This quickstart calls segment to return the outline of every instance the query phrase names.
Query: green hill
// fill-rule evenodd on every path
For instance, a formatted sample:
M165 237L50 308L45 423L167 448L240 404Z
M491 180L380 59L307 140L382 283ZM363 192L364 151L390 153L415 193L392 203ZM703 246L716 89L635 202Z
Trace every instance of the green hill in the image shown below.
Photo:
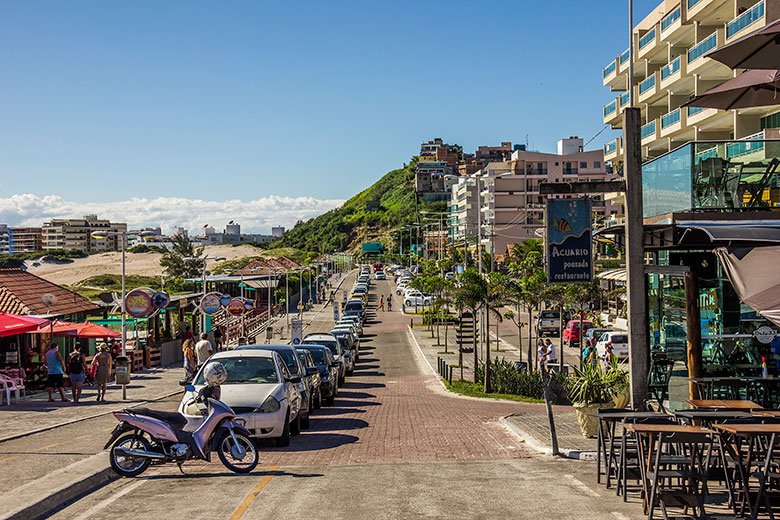
M358 248L363 241L372 240L387 241L391 230L405 224L416 222L420 211L445 211L446 202L427 203L417 202L414 187L414 174L415 164L413 163L403 168L390 171L370 187L345 202L341 207L306 221L300 221L280 239L269 247L292 247L306 251L314 251L353 250Z

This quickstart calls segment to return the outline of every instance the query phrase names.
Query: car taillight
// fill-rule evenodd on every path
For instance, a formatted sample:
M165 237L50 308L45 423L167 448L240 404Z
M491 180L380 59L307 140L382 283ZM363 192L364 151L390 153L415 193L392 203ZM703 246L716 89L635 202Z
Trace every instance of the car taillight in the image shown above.
M611 340L607 342L607 345L611 346L613 344Z

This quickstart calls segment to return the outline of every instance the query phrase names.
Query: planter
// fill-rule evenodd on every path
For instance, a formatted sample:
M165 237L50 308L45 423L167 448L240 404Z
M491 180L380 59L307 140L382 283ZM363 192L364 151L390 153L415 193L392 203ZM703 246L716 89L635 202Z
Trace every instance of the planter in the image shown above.
M588 438L595 437L598 431L598 419L589 415L592 414L597 413L600 408L611 408L614 403L594 403L590 404L580 403L574 403L573 406L576 412L579 426L584 437Z
M630 394L628 390L626 390L613 397L614 408L625 408L629 405L630 401Z

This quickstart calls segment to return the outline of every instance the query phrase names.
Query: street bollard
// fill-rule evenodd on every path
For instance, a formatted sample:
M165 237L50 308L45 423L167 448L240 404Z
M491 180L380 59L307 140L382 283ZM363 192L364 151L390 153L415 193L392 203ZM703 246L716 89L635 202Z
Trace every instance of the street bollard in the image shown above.
M448 381L450 385L452 384L453 372L453 368L451 365L449 368Z

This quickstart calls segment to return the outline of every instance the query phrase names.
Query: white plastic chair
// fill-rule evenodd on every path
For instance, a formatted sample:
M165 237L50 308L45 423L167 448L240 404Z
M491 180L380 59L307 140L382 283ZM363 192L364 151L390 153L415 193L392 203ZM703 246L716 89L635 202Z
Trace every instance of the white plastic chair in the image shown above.
M18 378L10 378L0 373L0 403L4 392L7 404L11 405L11 392L13 391L17 404L20 400L20 393L26 395L24 383Z

